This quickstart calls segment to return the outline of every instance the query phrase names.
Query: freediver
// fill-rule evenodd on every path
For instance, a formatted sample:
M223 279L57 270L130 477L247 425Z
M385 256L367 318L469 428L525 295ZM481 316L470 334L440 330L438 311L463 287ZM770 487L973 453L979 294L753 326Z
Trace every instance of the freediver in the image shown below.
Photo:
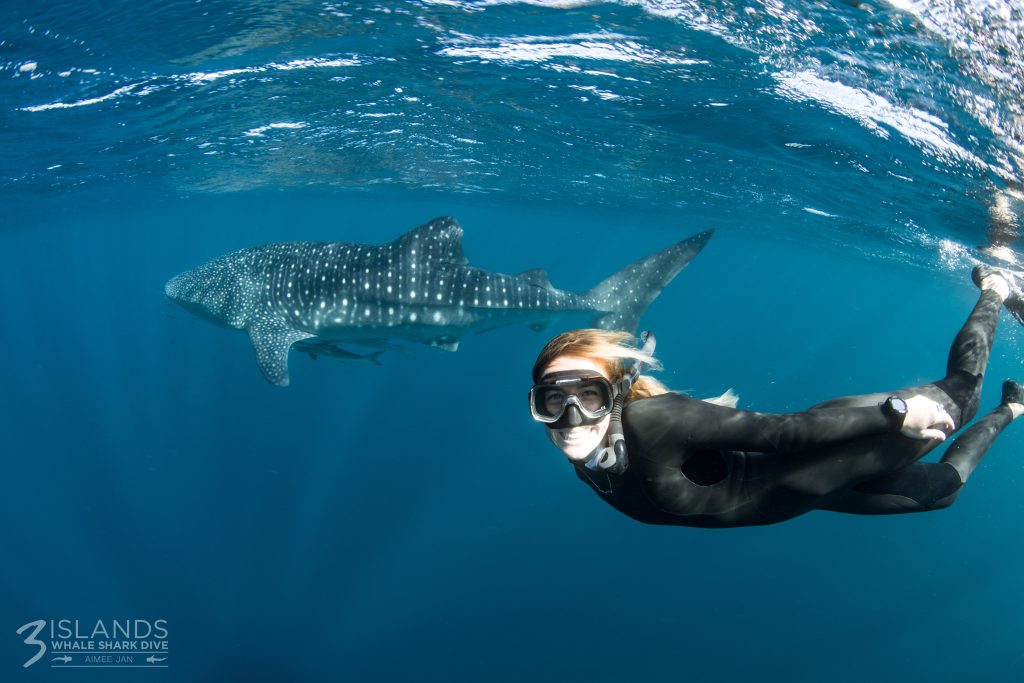
M643 523L705 527L729 527L778 523L816 509L858 514L890 514L936 510L949 506L1000 432L1024 412L1024 387L1011 380L1003 383L1001 404L956 438L937 464L918 461L947 437L975 417L999 313L1004 304L1019 320L1024 312L1024 282L1011 272L979 264L971 274L981 293L977 303L953 342L944 378L929 384L899 390L833 399L794 414L770 414L738 410L728 405L729 395L708 402L669 392L657 379L639 373L644 366L658 368L650 336L639 349L629 333L590 329L567 332L548 342L535 362L530 400L531 415L546 426L551 441L567 456L579 478L615 509Z

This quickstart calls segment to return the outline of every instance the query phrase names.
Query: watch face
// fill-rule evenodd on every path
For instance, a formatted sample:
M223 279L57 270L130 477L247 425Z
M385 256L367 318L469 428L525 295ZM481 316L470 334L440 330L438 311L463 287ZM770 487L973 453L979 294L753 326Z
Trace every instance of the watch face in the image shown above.
M896 414L905 415L907 412L907 405L905 400L899 397L891 397L889 400L891 407Z

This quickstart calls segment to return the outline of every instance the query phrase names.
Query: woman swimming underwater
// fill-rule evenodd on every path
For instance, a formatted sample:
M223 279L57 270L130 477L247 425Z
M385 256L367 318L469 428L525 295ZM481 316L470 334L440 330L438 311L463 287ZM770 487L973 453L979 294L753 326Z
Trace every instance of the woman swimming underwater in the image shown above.
M532 417L546 425L550 439L570 460L578 477L614 508L643 523L706 527L726 527L777 523L816 509L859 514L888 514L936 510L951 504L1000 431L1024 412L1024 387L1010 380L1004 383L1001 404L954 440L938 463L917 462L948 435L975 416L1000 309L1005 303L1019 320L1024 309L1019 280L1011 273L979 265L972 274L982 293L952 345L945 377L937 382L901 390L834 399L795 414L769 414L737 410L722 400L703 401L667 391L656 379L638 374L642 365L655 366L652 338L640 350L631 345L629 333L582 329L560 335L547 344L535 362L530 400Z

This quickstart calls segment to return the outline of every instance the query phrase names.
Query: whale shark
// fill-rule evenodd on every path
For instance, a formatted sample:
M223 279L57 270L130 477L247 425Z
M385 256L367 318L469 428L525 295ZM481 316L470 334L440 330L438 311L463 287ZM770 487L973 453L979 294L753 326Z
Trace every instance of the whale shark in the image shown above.
M436 218L384 245L325 242L287 242L247 248L207 262L170 279L165 286L165 295L191 313L221 326L248 331L258 365L267 381L280 387L289 385L288 354L293 344L309 341L299 350L326 349L340 343L387 346L389 339L418 342L454 351L465 334L521 323L540 330L556 318L573 313L591 314L591 327L635 331L641 315L669 282L704 248L714 231L704 231L625 267L582 294L554 288L544 270L532 269L513 276L470 267L462 249L463 229L451 216Z

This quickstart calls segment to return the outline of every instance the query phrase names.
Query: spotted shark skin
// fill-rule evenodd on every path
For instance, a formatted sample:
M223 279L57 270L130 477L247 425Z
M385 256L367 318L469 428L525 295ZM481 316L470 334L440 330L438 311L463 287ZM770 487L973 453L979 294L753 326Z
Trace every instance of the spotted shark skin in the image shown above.
M579 312L594 313L593 327L634 330L647 306L707 243L713 232L708 230L627 266L584 294L554 289L543 270L531 270L512 276L469 267L462 248L463 230L454 218L442 216L382 246L319 242L288 242L249 248L217 258L172 278L165 285L166 295L187 310L216 324L248 331L261 371L270 383L284 387L289 384L288 353L294 343L380 343L391 338L430 344L454 351L463 335L521 322L537 328L564 314Z

